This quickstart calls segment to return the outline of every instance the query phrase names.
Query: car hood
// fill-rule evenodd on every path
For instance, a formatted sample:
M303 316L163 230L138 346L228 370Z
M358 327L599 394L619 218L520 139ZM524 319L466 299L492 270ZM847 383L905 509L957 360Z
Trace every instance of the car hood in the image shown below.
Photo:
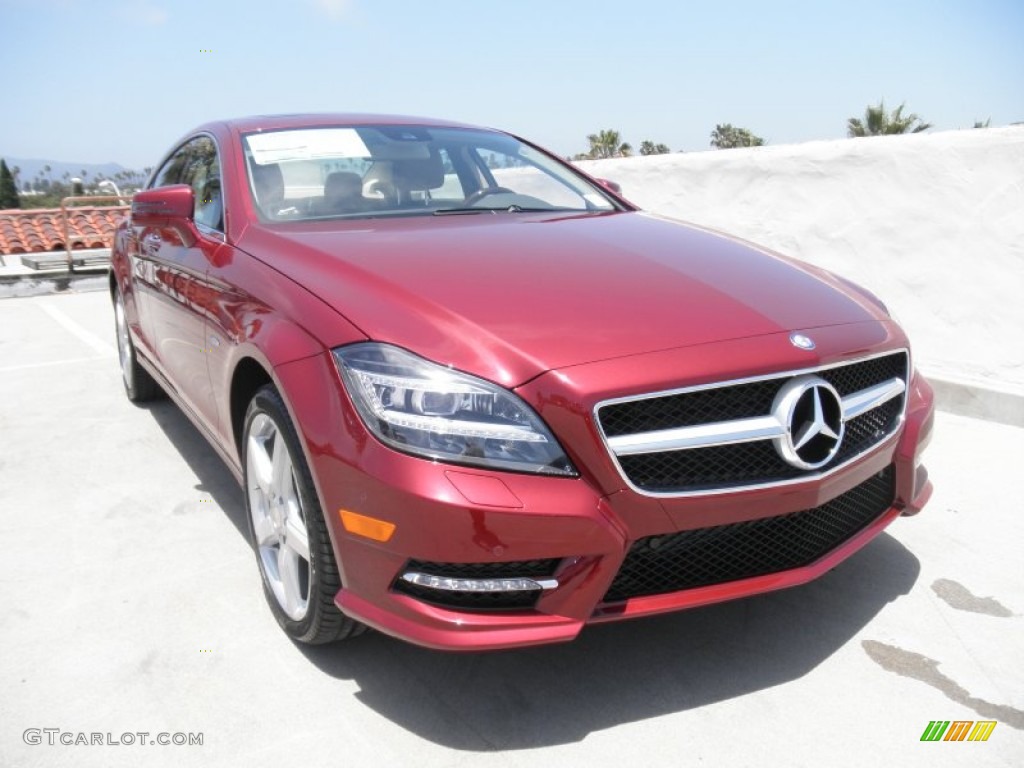
M879 319L884 314L868 295L856 293L826 273L722 235L639 212L574 215L504 213L312 222L250 227L237 245L311 291L360 328L369 338L399 345L430 359L514 387L548 370L648 352L768 334Z

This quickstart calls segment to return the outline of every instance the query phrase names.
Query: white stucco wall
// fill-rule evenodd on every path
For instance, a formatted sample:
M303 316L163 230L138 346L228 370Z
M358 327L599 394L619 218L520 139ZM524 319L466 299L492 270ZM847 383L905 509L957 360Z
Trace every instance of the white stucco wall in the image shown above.
M578 165L591 174L620 182L626 197L646 210L719 229L842 274L872 290L889 305L911 336L917 363L928 374L1015 392L1024 392L1024 125L1001 128L969 130L583 162Z

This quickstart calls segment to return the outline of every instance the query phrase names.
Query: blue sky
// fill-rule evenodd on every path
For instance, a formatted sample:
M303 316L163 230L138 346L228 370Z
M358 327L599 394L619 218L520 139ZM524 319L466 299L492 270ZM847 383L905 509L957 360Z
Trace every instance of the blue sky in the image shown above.
M668 144L673 150L704 150L716 122L747 127L773 144L844 137L846 120L882 98L893 107L902 101L940 130L966 127L990 117L994 126L1024 120L1024 3L1019 0L865 0L861 2L657 2L437 0L276 0L0 0L0 156L88 162L116 161L130 167L150 166L184 132L207 120L249 114L312 111L366 111L443 117L512 130L564 155L585 150L587 133L615 127L636 147L644 138Z

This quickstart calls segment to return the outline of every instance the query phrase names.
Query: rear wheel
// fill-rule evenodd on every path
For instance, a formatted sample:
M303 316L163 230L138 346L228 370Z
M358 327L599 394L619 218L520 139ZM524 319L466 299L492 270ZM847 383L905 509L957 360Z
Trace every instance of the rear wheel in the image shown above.
M278 623L296 641L311 644L323 644L358 634L364 627L341 612L332 601L341 585L328 534L309 471L294 428L280 395L271 384L257 391L247 410L243 439L245 488L250 533L269 605Z
M136 353L131 338L126 317L123 298L120 290L115 290L114 301L115 325L119 359L124 387L129 400L133 402L142 402L163 397L163 392L155 380L138 362Z

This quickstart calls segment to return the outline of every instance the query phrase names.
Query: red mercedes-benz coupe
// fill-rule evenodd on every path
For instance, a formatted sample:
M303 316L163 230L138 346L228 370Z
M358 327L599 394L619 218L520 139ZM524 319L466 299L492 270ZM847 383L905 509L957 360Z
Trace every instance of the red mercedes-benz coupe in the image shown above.
M932 490L920 456L932 430L933 392L913 366L907 338L876 297L841 278L729 237L641 212L606 183L505 132L423 119L357 115L252 117L204 125L184 137L160 163L116 234L110 283L125 390L135 402L168 393L209 440L244 486L252 541L269 605L284 630L297 641L324 644L370 627L421 645L446 649L504 648L572 639L589 623L655 614L801 584L827 571L877 536L894 518L919 512Z

